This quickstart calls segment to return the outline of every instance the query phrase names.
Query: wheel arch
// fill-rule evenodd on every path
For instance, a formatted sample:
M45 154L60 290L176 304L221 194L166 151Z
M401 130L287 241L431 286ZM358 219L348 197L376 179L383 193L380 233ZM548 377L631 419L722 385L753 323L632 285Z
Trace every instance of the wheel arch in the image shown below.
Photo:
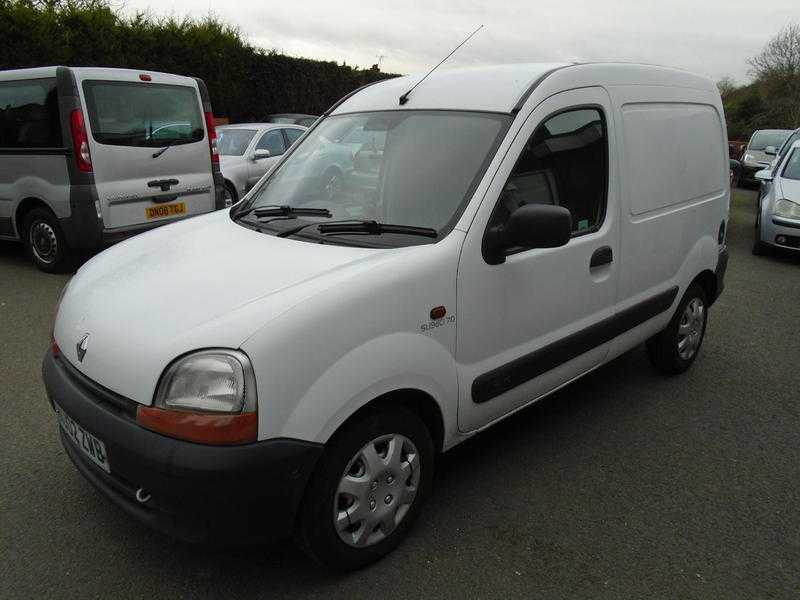
M27 214L35 208L43 208L52 214L56 219L55 214L47 203L39 197L29 196L22 199L18 204L13 213L13 224L21 240L23 238L22 225Z
M717 278L713 271L705 269L694 278L690 284L698 283L704 290L709 307L714 303L717 297Z
M422 390L413 388L404 388L385 393L364 404L337 427L336 431L340 430L353 420L359 418L366 413L387 406L401 406L418 416L430 433L436 451L441 452L443 448L445 431L444 418L441 408L435 399L428 393Z

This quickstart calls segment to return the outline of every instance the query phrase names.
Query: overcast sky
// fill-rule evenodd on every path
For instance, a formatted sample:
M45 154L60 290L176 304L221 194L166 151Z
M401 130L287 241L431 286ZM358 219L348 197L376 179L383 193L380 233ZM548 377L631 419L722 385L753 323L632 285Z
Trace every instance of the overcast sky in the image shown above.
M210 12L238 27L251 44L292 55L336 61L366 68L381 59L381 70L407 74L434 65L480 23L486 27L445 65L456 66L487 63L619 60L645 62L685 68L718 79L728 75L740 83L749 80L746 59L758 52L767 40L791 20L800 21L800 0L664 0L655 3L648 0L496 0L461 0L421 2L406 0L359 2L348 0L173 0L168 4L151 0L125 0L125 11L149 10L153 14L202 17Z

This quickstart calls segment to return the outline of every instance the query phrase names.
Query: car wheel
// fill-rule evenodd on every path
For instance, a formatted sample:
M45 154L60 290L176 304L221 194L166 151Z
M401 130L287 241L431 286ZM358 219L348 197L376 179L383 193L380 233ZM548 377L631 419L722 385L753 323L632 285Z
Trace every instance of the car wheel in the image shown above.
M697 283L693 283L685 293L676 313L666 328L647 341L647 348L651 361L656 368L664 374L672 375L681 373L688 369L696 358L703 341L707 323L708 313L708 302L704 289Z
M224 189L224 199L226 208L234 204L238 201L238 196L234 187L230 182L225 182Z
M36 208L27 213L23 222L23 240L27 251L37 268L47 273L60 273L70 269L72 262L71 254L60 226L58 220L52 212L44 208Z
M434 448L430 434L421 420L413 413L401 407L383 407L366 413L345 425L330 441L307 487L298 520L296 537L299 545L309 556L326 567L339 570L353 570L374 562L394 549L406 535L417 516L430 487L434 460Z

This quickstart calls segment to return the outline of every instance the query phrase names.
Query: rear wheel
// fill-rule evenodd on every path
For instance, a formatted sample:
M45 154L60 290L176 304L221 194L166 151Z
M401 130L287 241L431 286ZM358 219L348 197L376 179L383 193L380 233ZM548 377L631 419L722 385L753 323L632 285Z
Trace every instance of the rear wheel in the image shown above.
M434 447L428 430L416 415L401 407L382 407L351 421L332 438L307 488L297 525L297 539L303 550L318 562L330 568L347 570L359 568L377 560L395 548L407 533L417 516L430 487L433 469Z
M656 368L663 373L671 375L683 372L689 368L697 356L703 341L708 317L707 311L708 303L704 289L697 283L693 283L686 292L674 316L666 328L647 341L647 348L651 361Z
M66 271L71 267L72 258L63 233L56 217L52 212L44 208L35 208L25 215L22 228L23 240L27 251L34 263L40 270L50 273L58 273Z

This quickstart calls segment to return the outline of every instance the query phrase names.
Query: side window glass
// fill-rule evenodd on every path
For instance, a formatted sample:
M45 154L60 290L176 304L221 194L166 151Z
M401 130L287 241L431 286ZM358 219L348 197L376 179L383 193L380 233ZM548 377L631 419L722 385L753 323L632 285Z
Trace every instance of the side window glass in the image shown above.
M490 222L490 228L504 224L514 210L528 204L549 204L563 206L571 211L574 236L596 230L601 225L605 212L607 181L607 134L603 114L595 108L582 108L565 111L551 117L538 126L522 151L501 193Z
M288 128L284 130L288 141L288 145L291 146L304 132L303 130L291 128Z
M0 83L0 148L58 148L62 146L62 139L55 79L48 78Z
M263 134L256 147L257 150L261 149L265 149L269 151L271 156L277 156L283 154L285 150L285 146L283 136L279 129L274 129Z

